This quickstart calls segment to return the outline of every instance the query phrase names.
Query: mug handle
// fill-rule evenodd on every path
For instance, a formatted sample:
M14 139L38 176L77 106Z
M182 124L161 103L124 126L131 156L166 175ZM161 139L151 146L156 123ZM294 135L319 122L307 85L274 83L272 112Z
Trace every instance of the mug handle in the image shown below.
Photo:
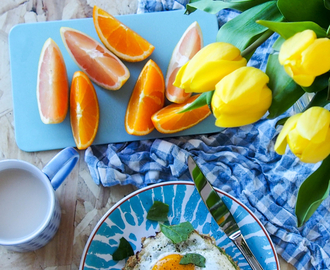
M59 187L72 170L76 164L79 159L79 153L72 147L67 147L61 151L48 162L42 170L42 171L49 179L54 189L55 190Z

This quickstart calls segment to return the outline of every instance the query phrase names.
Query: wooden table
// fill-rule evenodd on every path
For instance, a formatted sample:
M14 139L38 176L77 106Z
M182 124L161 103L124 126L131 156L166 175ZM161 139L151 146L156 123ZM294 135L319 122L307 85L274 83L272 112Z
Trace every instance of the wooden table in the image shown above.
M78 269L85 244L91 232L98 221L113 204L136 189L132 186L117 186L109 188L98 186L93 182L84 159L84 151L80 151L80 161L64 183L56 192L61 204L62 212L61 224L58 233L48 245L34 252L24 253L14 253L0 246L0 269L23 270L37 270L41 269L54 270L61 270ZM15 141L12 99L8 39L8 33L13 26L21 23L92 17L92 7L96 5L114 15L137 13L137 0L43 0L1 0L0 7L0 23L1 27L0 38L1 45L0 82L0 159L6 159L13 158L28 161L41 169L59 150L28 153L20 150L17 146ZM295 269L281 259L281 269Z

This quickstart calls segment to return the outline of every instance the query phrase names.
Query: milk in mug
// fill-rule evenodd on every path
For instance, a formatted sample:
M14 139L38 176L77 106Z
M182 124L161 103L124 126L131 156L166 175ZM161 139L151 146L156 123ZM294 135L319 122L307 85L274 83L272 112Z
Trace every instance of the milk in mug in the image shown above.
M0 238L5 239L18 239L34 233L43 224L46 219L49 212L50 205L46 187L43 182L39 181L31 172L21 169L14 168L16 169L6 169L0 172Z

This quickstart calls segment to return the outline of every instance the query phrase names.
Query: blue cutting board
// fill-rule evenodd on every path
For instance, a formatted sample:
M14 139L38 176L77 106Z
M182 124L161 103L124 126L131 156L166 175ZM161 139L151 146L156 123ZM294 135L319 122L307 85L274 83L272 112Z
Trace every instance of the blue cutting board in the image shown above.
M62 21L42 22L16 25L10 32L9 36L10 58L15 130L16 141L19 148L24 151L39 151L64 148L68 146L75 146L70 124L69 113L63 123L45 125L40 119L37 103L36 90L38 63L41 50L45 41L50 37L58 44L65 60L70 86L73 73L79 69L67 52L60 37L60 27L65 26L80 30L99 41L92 18ZM222 130L214 125L214 115L210 116L199 124L187 130L173 134L162 134L155 130L147 136L135 136L127 134L124 125L124 120L126 109L130 96L140 72L147 61L151 58L158 64L165 76L167 68L173 49L188 26L194 21L198 21L202 30L205 45L215 41L218 28L217 20L215 16L198 10L190 15L183 14L185 10L116 16L118 19L142 36L155 46L155 50L150 57L141 62L133 63L124 62L130 70L131 76L119 91L106 90L94 84L98 97L100 109L100 119L98 132L94 141L93 145L121 142L179 136L197 134L213 133Z

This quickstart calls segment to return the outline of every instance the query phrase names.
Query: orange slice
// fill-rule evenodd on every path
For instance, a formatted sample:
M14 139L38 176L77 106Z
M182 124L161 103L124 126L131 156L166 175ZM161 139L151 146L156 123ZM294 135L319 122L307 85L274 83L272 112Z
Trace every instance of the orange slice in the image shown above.
M203 38L201 29L198 23L195 21L189 26L183 34L176 46L173 52L170 60L165 78L166 91L165 93L168 100L175 103L181 103L187 100L191 95L191 93L187 93L182 89L174 86L173 83L177 74L178 70L196 54L203 46Z
M189 106L200 94L199 95L195 95L189 98L186 102L179 104L172 104L165 107L160 110L156 113L151 118L155 128L160 132L166 134L179 132L189 128L197 124L203 120L211 114L211 112L207 104L203 106L193 110L181 113L180 112Z
M46 40L43 46L39 60L38 68L37 87L37 100L40 117L43 123L48 124L53 124L62 122L65 118L68 110L69 90L68 81L65 63L61 52L57 44L50 38Z
M99 121L99 107L96 92L93 85L87 75L81 71L76 71L73 76L70 93L70 116L71 126L73 134L74 140L78 149L85 149L91 145L94 140L97 133Z
M130 73L126 66L121 61L121 60L103 46L103 45L84 33L74 29L66 27L61 27L60 31L63 42L68 52L79 68L85 72L93 82L106 89L111 90L117 90L121 88L124 83L128 80Z
M150 133L154 128L153 124L150 117L164 106L165 94L164 96L165 88L164 78L160 68L154 61L150 59L145 65L142 70L137 80L136 84L134 88L127 107L125 118L125 126L127 133L134 135L145 135Z
M111 51L119 57L124 60L131 62L136 62L141 61L147 58L154 51L155 47L142 37L134 31L125 25L114 17L98 7L94 5L93 12L93 19L95 28L98 35L103 44Z

